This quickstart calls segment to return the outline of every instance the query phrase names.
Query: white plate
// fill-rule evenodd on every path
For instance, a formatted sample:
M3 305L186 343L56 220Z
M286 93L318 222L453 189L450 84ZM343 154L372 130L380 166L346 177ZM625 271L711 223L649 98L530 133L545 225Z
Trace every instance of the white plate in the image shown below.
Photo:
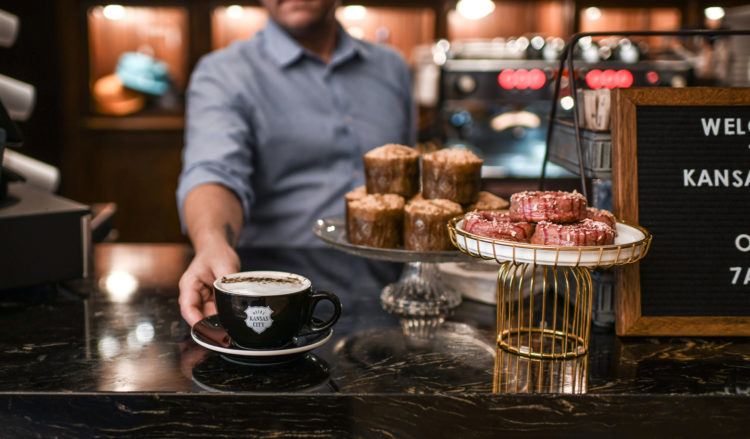
M460 249L476 257L487 259L494 259L499 262L512 261L519 263L535 263L539 265L562 266L575 266L590 267L619 265L634 262L645 256L652 236L640 228L617 222L616 227L618 235L613 245L599 246L564 247L512 242L483 237L466 232L462 227L463 218L455 223L456 233L456 241Z

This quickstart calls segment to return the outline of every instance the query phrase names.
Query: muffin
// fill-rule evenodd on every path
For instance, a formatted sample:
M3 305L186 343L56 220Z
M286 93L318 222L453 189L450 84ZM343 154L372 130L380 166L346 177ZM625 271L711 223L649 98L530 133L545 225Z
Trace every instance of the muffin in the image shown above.
M482 160L468 150L454 148L439 150L422 156L422 193L425 199L447 199L460 204L469 204L477 201L480 189Z
M395 144L387 144L371 150L363 155L365 175L366 189L369 194L398 194L408 199L419 191L419 152L407 146Z
M352 244L380 248L396 248L401 246L402 240L404 205L404 198L395 194L369 194L362 197L348 202L346 224L348 241Z
M420 191L417 194L410 198L406 201L407 204L416 201L422 201L425 199Z
M359 199L367 195L366 187L363 185L352 190L345 195L345 199L347 204L352 201Z
M406 250L423 251L444 251L453 249L447 228L447 224L450 219L463 213L462 207L457 203L444 199L432 199L430 200L411 200L404 208L404 246Z
M475 210L484 211L490 211L503 210L508 208L509 202L503 198L486 191L480 191L478 195L477 201L466 206L465 211L470 212Z
M360 199L367 195L366 189L367 188L363 185L356 188L345 194L345 217L348 222L349 215L349 205L352 201Z

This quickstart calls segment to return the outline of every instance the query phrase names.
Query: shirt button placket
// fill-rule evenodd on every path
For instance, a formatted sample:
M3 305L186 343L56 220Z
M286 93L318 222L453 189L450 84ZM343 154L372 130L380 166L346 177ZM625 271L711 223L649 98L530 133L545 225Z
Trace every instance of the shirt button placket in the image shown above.
M336 131L341 134L337 136L337 141L342 142L338 145L343 149L348 150L351 156L351 174L358 180L363 175L362 160L359 156L357 139L354 133L352 124L353 118L349 112L350 105L339 83L333 77L332 72L328 71L326 73L327 80L326 82L330 88L339 122L338 121Z

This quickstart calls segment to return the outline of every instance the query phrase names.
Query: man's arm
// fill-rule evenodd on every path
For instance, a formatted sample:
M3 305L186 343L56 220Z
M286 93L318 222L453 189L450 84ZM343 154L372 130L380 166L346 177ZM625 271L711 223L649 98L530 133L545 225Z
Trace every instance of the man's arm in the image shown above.
M220 184L202 184L191 190L184 199L183 210L185 225L196 252L200 252L205 247L215 245L218 240L232 247L236 245L242 225L243 215L241 203L237 196L230 190Z
M184 221L196 255L179 282L179 302L182 316L191 326L205 317L216 313L212 287L214 280L224 275L239 271L240 267L240 260L234 249L239 237L243 221L243 213L240 200L232 191L218 184L202 184L192 189L185 198L183 205Z

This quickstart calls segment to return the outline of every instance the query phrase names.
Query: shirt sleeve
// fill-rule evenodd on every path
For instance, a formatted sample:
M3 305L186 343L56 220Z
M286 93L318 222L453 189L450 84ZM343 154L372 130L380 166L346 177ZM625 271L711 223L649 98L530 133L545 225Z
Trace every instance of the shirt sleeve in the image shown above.
M183 167L180 175L176 194L180 219L184 233L186 231L183 208L185 198L189 192L197 186L209 183L215 183L226 187L235 193L241 202L245 218L249 216L254 196L250 181L253 172L252 161L252 128L249 123L247 103L235 90L241 89L231 83L237 78L226 78L216 58L204 57L196 67L191 77L186 96L186 115L185 142L182 154Z

